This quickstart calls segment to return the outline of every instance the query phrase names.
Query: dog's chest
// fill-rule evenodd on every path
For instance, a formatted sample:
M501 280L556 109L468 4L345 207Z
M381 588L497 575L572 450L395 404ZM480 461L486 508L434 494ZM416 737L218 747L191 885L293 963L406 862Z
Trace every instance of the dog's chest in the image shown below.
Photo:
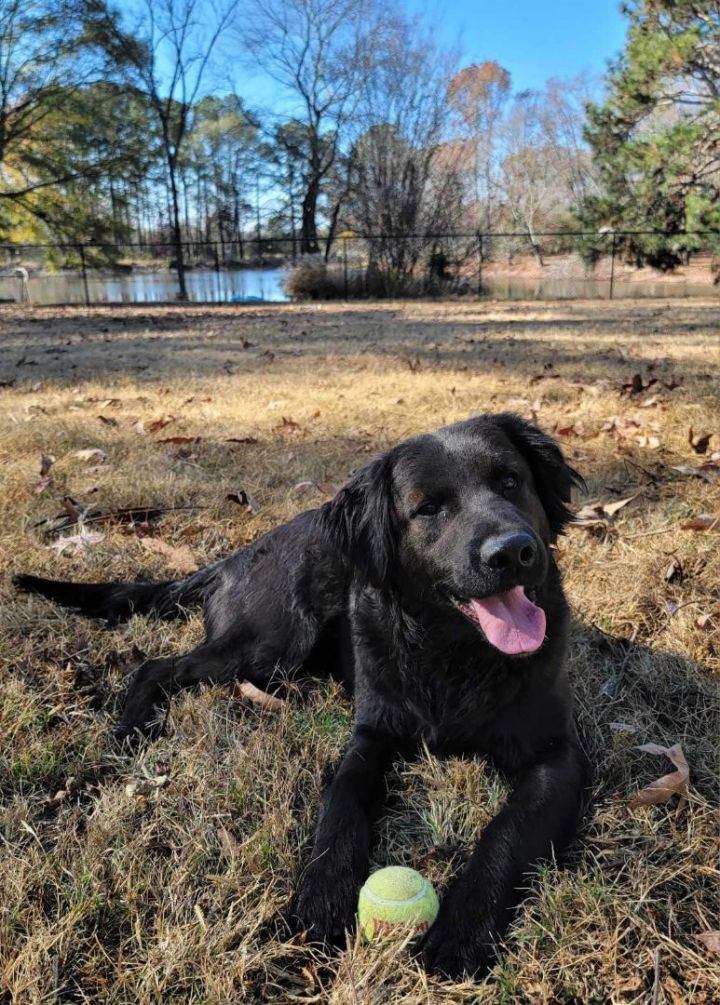
M421 660L404 675L402 685L402 701L407 717L407 725L414 739L424 742L431 750L439 753L468 752L484 748L489 725L500 708L511 702L521 688L521 681L504 674L498 666L473 659L465 661L439 661L434 657L429 661Z

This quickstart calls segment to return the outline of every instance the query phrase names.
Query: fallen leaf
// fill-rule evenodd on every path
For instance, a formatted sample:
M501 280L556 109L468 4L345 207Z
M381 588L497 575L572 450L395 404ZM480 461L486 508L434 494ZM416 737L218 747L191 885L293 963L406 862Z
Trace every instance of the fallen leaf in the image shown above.
M89 507L80 503L67 494L63 499L63 507L70 520L74 523L78 523L82 522L84 516Z
M648 408L656 406L658 403L659 399L657 396L653 396L640 403L639 407L644 408Z
M637 492L635 495L623 499L608 503L603 504L602 508L605 514L612 516L617 512L626 506L636 498L637 498Z
M147 428L147 432L155 432L160 430L175 421L175 417L171 415L166 415L150 422Z
M588 526L603 524L640 495L638 492L634 495L626 498L605 503L591 503L584 506L576 513L574 523L581 525Z
M633 438L636 434L641 425L637 420L623 417L614 416L605 421L600 430L604 432L614 432L619 436L625 438Z
M116 419L109 416L102 415L98 415L97 418L104 424L111 427L118 427L120 423Z
M38 495L41 494L55 482L52 476L48 475L39 479L35 485L34 489L34 493Z
M681 562L676 558L674 558L666 570L664 576L665 581L669 584L682 582L684 575L684 571Z
M697 467L686 465L672 465L671 469L687 477L696 477L704 481L709 484L716 484L715 473L720 471L720 466L713 463L705 463Z
M653 450L659 449L661 444L659 437L652 435L640 435L635 439L638 446Z
M247 509L250 513L255 514L259 512L261 508L255 499L248 493L245 490L241 489L236 492L228 493L226 497L228 501L233 502Z
M715 954L720 955L720 931L706 931L697 935L698 939L703 942L708 949Z
M315 489L315 484L311 481L306 480L296 484L291 491L294 493L298 493L299 492L305 494Z
M281 430L283 429L288 430L295 430L301 428L300 423L296 422L296 421L289 417L281 416L281 422L274 428Z
M685 521L680 524L680 528L684 530L701 531L709 531L720 532L720 517L707 514L701 514L696 517Z
M45 807L49 809L54 809L64 801L72 792L77 786L76 780L74 776L69 776L65 783L65 787L57 791L54 796L46 800Z
M147 432L143 422L139 420L133 424L132 429L140 435L146 435Z
M89 530L82 525L80 530L77 534L59 538L48 546L61 554L68 548L72 548L76 549L88 547L101 542L106 537L102 533Z
M85 461L96 460L101 463L107 460L109 455L102 448L89 448L77 451L73 454L77 458Z
M191 550L188 545L174 546L158 538L143 537L139 539L140 545L147 551L163 555L167 560L169 567L182 576L189 575L198 570L198 564Z
M224 441L228 443L249 444L254 444L258 443L257 438L250 436L246 436L248 437L229 438Z
M338 487L335 483L327 481L317 483L317 488L324 494L330 497L335 496L338 490Z
M659 756L662 755L668 757L678 770L660 777L638 792L634 798L628 803L630 809L651 805L666 801L674 795L678 794L683 802L688 793L689 768L680 744L676 744L669 748L652 743L648 743L636 748L640 751Z
M644 385L641 373L635 373L629 382L623 384L621 388L621 396L630 397L636 397L657 383L657 378L652 378Z
M126 795L130 797L151 795L167 785L170 779L169 775L164 774L157 776L138 779L126 784L125 789Z
M41 477L46 476L55 462L55 457L41 452L40 459L40 469L39 473Z
M165 444L190 444L199 443L203 439L199 436L174 436L160 439L157 442Z
M695 620L695 626L702 630L707 631L713 630L720 620L720 612L709 612L711 613L700 614Z
M534 376L530 378L529 384L533 385L543 380L560 379L560 374L555 374L542 373Z
M258 688L249 681L243 680L234 684L231 693L255 704L259 705L268 711L275 713L279 712L284 707L284 702L280 699Z
M708 433L697 435L694 432L691 426L688 433L688 442L694 452L698 454L706 454L710 440L714 433Z

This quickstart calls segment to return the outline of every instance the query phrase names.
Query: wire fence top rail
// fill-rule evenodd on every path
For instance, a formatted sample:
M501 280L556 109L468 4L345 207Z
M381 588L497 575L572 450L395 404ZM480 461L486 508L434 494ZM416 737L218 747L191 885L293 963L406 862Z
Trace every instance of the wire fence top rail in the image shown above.
M470 231L412 233L343 231L334 235L318 234L317 241L336 243L347 240L362 240L371 241L394 240L423 241L438 239L455 240L474 240L485 238L521 239L531 241L535 238L568 238L659 237L668 238L692 236L705 237L720 236L720 229L686 230L661 230L657 229L637 230L566 230L544 231L500 231L479 229ZM95 240L72 240L52 242L0 242L0 250L36 249L40 250L92 248L116 249L161 247L170 249L176 243L171 236L166 239L101 241ZM300 243L300 236L246 235L240 238L245 244L254 245L261 243L284 244ZM185 237L179 242L183 246L211 246L236 243L239 238L215 238Z

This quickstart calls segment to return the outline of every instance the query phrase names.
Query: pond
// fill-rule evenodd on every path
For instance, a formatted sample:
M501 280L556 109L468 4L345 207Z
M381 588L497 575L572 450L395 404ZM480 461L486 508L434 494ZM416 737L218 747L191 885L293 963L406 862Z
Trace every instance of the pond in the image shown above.
M192 302L231 302L234 297L242 298L249 297L272 302L283 302L289 299L283 288L284 273L282 269L259 269L255 268L220 271L205 269L190 270L185 274L189 297ZM177 300L178 285L175 274L167 272L137 272L116 276L99 276L89 273L87 283L90 303L127 303L172 302ZM46 274L31 276L28 281L29 301L34 304L84 304L86 296L82 276L67 274ZM12 277L0 277L0 297L19 299L20 281Z
M233 302L286 302L290 300L284 289L285 272L281 268L220 270L194 269L185 273L190 302L228 303ZM550 276L541 279L487 274L483 278L484 296L502 300L608 298L609 282L578 277ZM177 279L171 272L137 272L114 276L88 275L87 285L90 303L167 303L177 301ZM85 287L81 276L70 274L32 275L28 281L29 302L40 305L85 303ZM697 297L718 295L718 286L676 281L650 281L634 282L616 280L614 290L615 298L672 297ZM0 277L0 299L20 300L20 280L6 275Z

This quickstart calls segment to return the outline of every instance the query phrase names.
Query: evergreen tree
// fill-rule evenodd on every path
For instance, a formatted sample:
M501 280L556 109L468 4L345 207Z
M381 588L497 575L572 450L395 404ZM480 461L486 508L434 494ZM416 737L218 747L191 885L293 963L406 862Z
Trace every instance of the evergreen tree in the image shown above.
M626 48L611 71L605 104L589 106L586 136L592 148L602 192L586 199L579 215L582 225L591 229L650 231L672 231L674 236L637 235L617 238L619 249L630 262L670 269L681 263L694 248L714 243L709 239L680 232L720 228L720 3L716 0L630 0L623 8L630 22ZM605 250L595 241L588 249L591 258Z

